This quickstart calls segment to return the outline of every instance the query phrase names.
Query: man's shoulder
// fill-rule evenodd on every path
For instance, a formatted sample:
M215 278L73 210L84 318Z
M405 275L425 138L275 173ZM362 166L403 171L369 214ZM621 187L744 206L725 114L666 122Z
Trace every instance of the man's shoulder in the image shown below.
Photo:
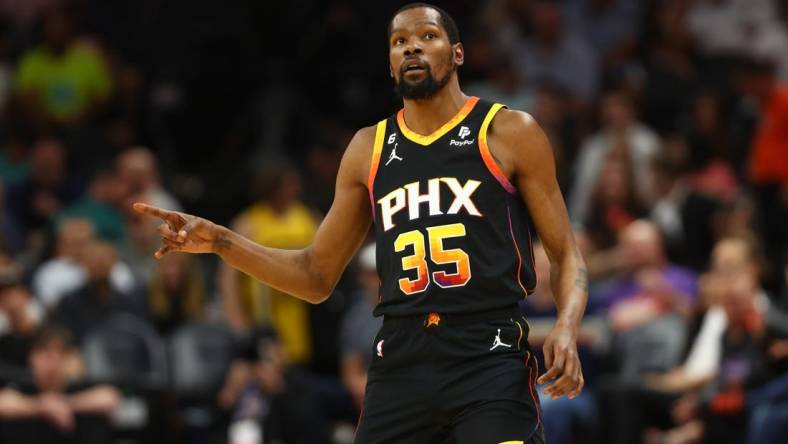
M360 183L366 183L366 177L372 156L377 130L377 124L358 129L349 143L343 155L343 163L347 164L349 172L354 175Z
M530 136L536 131L539 130L539 126L534 118L527 112L515 109L501 108L495 115L492 120L488 131L497 138L501 138L505 140L512 139L512 140Z
M353 138L350 143L349 147L355 145L360 145L366 147L371 148L374 143L375 138L377 131L378 124L376 124L360 128L356 132Z

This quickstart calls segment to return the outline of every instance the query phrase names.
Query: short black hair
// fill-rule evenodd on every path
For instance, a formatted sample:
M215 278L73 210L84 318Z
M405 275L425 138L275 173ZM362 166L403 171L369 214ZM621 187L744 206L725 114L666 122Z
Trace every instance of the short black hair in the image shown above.
M435 10L439 13L441 23L447 34L450 44L454 44L460 42L459 30L454 20L446 11L439 7L431 4L420 2L413 2L405 5L397 10L390 18L388 28L388 36L391 37L393 19L400 13L407 10L419 8L427 8Z
M71 332L63 326L56 324L45 324L39 328L34 337L31 350L38 351L43 349L54 343L60 343L65 348L70 350L73 346L73 336Z

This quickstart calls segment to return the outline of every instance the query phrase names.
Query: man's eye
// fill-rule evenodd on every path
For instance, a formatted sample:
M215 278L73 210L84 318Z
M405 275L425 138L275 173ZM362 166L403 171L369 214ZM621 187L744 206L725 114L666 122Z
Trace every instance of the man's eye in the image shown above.
M401 44L405 42L404 38L397 38L395 41L395 43L396 45Z
M426 35L425 33L425 38L429 40L433 39L437 36L433 33L427 33Z

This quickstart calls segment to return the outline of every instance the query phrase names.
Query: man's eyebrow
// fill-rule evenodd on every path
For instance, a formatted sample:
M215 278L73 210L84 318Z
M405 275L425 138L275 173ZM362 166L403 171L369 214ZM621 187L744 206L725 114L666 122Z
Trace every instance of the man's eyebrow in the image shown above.
M415 23L414 27L415 26L426 25L430 25L438 27L438 23L433 21L422 21ZM393 34L399 32L404 31L404 28L394 28L391 30L391 34Z

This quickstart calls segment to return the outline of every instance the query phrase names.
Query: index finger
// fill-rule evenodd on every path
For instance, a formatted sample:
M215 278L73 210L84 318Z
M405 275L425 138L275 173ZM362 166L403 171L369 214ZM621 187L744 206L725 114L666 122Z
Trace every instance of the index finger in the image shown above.
M541 376L537 379L537 383L540 384L553 380L561 374L562 369L556 366L554 366L549 369Z
M166 210L139 202L133 203L133 209L137 212L142 214L151 215L162 219L166 221L172 221L174 217L178 217L176 213L172 211Z

